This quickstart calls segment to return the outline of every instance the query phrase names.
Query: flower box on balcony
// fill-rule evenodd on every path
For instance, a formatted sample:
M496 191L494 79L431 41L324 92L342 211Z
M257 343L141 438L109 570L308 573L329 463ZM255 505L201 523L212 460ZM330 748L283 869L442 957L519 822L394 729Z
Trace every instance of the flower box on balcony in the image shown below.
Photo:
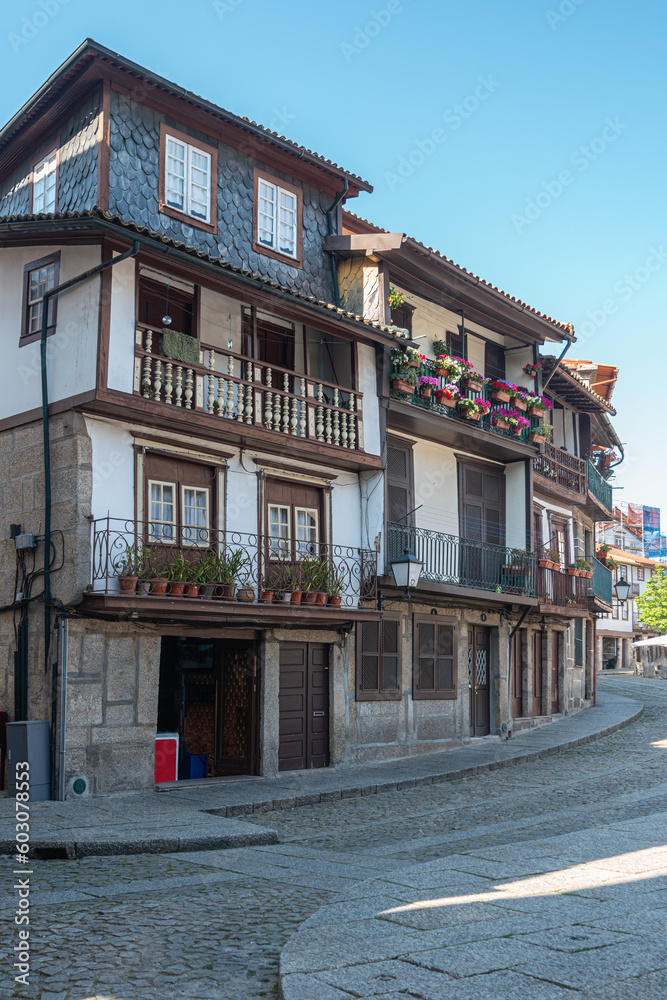
M560 564L549 559L544 558L540 558L538 561L538 566L543 569L556 570L560 569Z
M409 396L413 395L415 386L410 383L399 378L394 378L392 381L392 389L399 392L405 396Z
M568 575L572 577L579 577L581 572L578 568L574 567L568 567L567 570Z
M512 397L509 392L503 390L497 389L499 390L493 390L492 395L493 400L504 403L508 403Z
M580 570L580 576L583 578L588 579L592 579L593 577L593 573L592 571Z
M541 444L546 443L546 436L543 435L536 430L529 433L529 440L534 443Z
M458 397L449 396L444 390L436 390L435 395L435 399L438 404L450 408L455 408L458 400Z
M464 388L470 391L477 392L481 391L485 382L481 378L473 377L464 378L463 383Z
M538 407L534 406L529 406L527 412L530 417L539 418L541 421L545 415L545 411Z
M527 411L527 405L526 401L518 396L512 396L512 406L517 410L523 412Z
M493 417L493 426L502 429L509 429L510 426L508 420L498 415Z

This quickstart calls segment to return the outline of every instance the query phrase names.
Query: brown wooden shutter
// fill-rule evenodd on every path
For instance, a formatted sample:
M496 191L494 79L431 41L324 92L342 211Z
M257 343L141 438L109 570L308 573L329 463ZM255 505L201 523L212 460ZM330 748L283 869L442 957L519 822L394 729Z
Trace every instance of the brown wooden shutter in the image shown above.
M456 697L455 643L455 624L440 620L434 616L415 616L414 623L413 658L413 695L414 699L437 698L447 698L451 699Z
M462 469L463 485L462 507L463 521L462 527L464 536L469 539L483 541L493 544L504 545L504 499L503 482L500 473L477 466L464 465Z
M401 618L389 616L377 621L359 622L356 633L357 649L356 661L357 687L357 700L400 700L401 628Z
M485 344L485 376L494 379L505 379L505 352L502 346L487 341Z
M400 521L404 524L412 524L412 517L405 517L414 507L412 496L412 449L408 443L404 443L395 438L388 443L387 452L387 517L389 521L396 522Z
M463 357L463 338L460 333L448 332L447 334L448 354L458 357Z

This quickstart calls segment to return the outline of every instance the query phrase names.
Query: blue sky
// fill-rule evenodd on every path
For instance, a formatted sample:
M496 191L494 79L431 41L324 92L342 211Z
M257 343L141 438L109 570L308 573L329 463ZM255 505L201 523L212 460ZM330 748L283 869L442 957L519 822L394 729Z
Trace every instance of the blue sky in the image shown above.
M660 370L667 359L664 345L667 241L664 181L667 147L665 120L667 10L655 0L632 5L615 0L469 0L464 5L443 0L317 0L196 0L187 5L178 0L115 0L113 5L81 0L18 0L6 6L0 46L5 84L0 95L0 118L5 122L84 38L89 36L210 100L271 127L372 181L376 191L351 202L349 207L382 226L414 235L488 280L554 317L574 324L579 338L570 355L619 366L615 426L627 452L619 471L617 499L661 506L666 493L662 409L654 410L648 392L665 399Z

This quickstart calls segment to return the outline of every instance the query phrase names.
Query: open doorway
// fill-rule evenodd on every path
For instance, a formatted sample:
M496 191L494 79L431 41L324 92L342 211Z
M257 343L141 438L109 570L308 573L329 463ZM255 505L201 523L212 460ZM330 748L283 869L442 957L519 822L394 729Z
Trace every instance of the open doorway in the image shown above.
M160 675L158 703L158 732L178 734L178 780L240 774L256 774L258 764L257 741L257 716L258 694L257 659L255 644L252 640L209 639L163 636L161 643Z

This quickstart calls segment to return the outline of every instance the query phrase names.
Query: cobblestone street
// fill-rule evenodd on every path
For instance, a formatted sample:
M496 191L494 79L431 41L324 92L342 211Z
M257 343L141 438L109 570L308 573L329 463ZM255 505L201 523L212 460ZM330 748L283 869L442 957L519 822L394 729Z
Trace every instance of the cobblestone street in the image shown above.
M511 768L424 787L313 805L248 817L248 821L278 829L279 845L230 850L33 862L31 906L32 984L29 991L13 984L8 973L0 985L0 997L35 997L44 1000L164 1000L182 997L246 1000L278 994L278 955L295 930L321 906L352 898L360 884L409 866L475 851L492 860L494 854L483 849L579 832L582 841L599 847L600 859L615 854L606 825L655 815L662 826L667 808L667 684L626 677L601 679L603 689L641 700L646 708L638 721L594 743ZM585 980L568 982L567 989L526 978L521 991L509 982L495 993L445 993L446 997L519 997L594 996ZM641 975L631 985L610 987L608 998L665 996L665 986L652 971L667 966L663 945L663 960L652 953L646 968L618 972L618 978ZM667 908L663 878L655 878L652 918L653 935L664 944ZM370 996L350 978L339 986L321 984L321 999ZM602 932L592 947L603 948L619 940L622 929L630 942L646 930L629 919L626 927ZM509 927L503 933L526 934L523 950L545 951L527 936L541 918L537 910L526 924L527 911L519 914L523 930ZM479 949L479 971L505 965ZM15 903L11 890L0 894L4 914L10 919ZM576 859L552 857L552 870L571 867ZM414 996L436 996L428 985ZM303 991L303 1000L320 1000L316 994ZM612 891L616 915L624 913ZM5 957L14 942L5 938ZM414 965L416 978L426 973Z

